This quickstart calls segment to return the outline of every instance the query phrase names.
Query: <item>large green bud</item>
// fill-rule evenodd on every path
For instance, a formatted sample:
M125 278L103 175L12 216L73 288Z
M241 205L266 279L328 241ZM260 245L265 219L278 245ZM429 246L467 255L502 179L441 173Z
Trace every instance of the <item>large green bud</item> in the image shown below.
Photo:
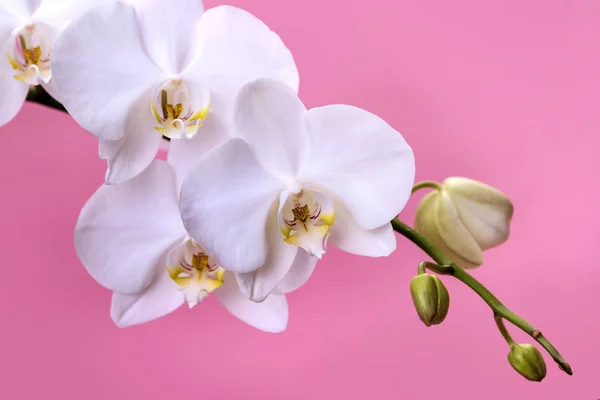
M540 382L546 375L546 364L541 354L537 348L529 344L513 344L508 355L508 360L512 367L521 375L528 380Z
M425 273L415 276L412 280L410 286L411 295L415 308L420 319L427 326L440 324L445 318L448 312L449 306L449 294L442 282L437 276Z
M510 224L513 213L513 205L508 197L496 189L480 182L465 178L452 177L446 179L440 187L423 197L418 207L415 219L415 230L421 234L455 263L462 268L478 268L483 262L483 251L504 243L509 237Z

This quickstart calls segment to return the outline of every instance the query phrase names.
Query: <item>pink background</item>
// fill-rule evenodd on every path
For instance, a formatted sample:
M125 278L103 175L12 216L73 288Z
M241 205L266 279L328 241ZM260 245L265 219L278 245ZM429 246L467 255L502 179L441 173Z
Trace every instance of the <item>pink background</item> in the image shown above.
M405 135L417 155L417 179L442 179L447 176L470 176L498 187L512 198L516 209L510 242L486 253L486 264L474 273L508 305L544 331L572 364L575 376L566 376L546 357L549 373L543 384L526 382L505 361L508 348L495 328L490 311L468 288L445 278L452 297L451 311L443 325L425 329L411 306L408 284L424 254L400 237L397 252L385 259L358 258L331 249L306 287L290 296L291 318L287 332L275 336L254 330L227 314L213 297L192 312L182 309L168 317L143 326L120 330L109 319L110 294L89 277L73 253L72 232L80 207L102 181L105 166L96 157L96 142L64 114L28 104L14 121L0 130L1 233L0 252L5 273L0 280L0 399L330 399L598 399L600 271L595 252L600 242L598 173L600 168L597 152L600 145L600 1L369 0L308 0L298 1L236 0L229 3L248 9L276 30L294 53L301 73L301 95L308 106L347 102L379 114ZM412 222L417 201L413 199L401 217ZM222 3L212 0L207 7Z

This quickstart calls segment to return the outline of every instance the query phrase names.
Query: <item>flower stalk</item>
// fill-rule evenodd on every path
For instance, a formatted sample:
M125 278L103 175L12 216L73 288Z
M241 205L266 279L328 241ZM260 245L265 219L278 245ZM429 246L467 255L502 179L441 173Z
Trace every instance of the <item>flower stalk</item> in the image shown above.
M431 257L436 263L428 262L421 263L424 267L439 274L452 276L465 284L480 296L488 305L496 315L508 321L526 333L539 343L551 356L561 369L569 375L572 375L572 370L570 366L548 339L546 339L540 331L521 317L510 310L482 284L472 276L456 265L445 255L435 247L423 236L397 218L394 218L391 223L394 230L407 238L419 247Z
M418 183L413 186L412 191L413 194L417 191L421 189L427 188L434 189L439 191L442 190L442 185L437 182L433 181L423 181Z
M515 341L514 340L506 328L505 323L504 325L504 320L501 315L495 314L494 313L494 318L499 331L502 335L509 346L511 346L515 345Z

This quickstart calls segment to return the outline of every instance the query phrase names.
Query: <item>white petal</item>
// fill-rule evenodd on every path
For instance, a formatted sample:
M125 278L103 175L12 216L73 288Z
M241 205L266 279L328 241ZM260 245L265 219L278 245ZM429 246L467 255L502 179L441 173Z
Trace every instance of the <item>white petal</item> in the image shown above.
M24 83L19 81L13 77L14 71L4 56L0 61L0 127L12 120L21 108L25 100L29 86Z
M196 57L187 70L196 75L204 77L210 86L211 93L220 96L226 92L234 95L237 91L246 81L262 77L275 79L284 82L297 92L299 81L298 72L292 55L276 33L272 31L260 20L244 10L229 6L219 6L207 10L202 17L199 26Z
M335 196L344 204L360 228L369 230L378 228L387 223L401 211L409 198L414 180L415 166L413 152L402 136L380 118L362 109L345 105L334 105L312 109L307 114L307 127L310 140L310 158L300 178L321 187Z
M110 2L89 11L66 28L57 40L53 49L52 60L53 79L65 107L73 117L82 127L103 139L118 140L123 136L127 117L131 109L141 96L165 78L165 74L152 62L145 52L139 35L135 9L130 5L119 2ZM148 106L148 118L152 119L149 105Z
M137 293L147 287L154 275L153 269L157 262L170 248L175 242L179 242L186 234L181 222L178 210L174 174L171 168L166 162L157 160L143 173L134 179L117 186L104 185L98 189L82 209L75 230L75 247L80 260L94 279L104 286L114 291L128 294Z
M196 58L182 74L183 80L188 80L188 75L197 77L202 85L210 91L210 106L208 116L192 143L172 143L173 148L169 156L169 161L173 163L178 175L182 175L194 164L195 160L217 143L233 134L232 120L234 99L240 88L246 81L261 77L268 77L283 81L296 91L298 87L298 73L292 56L279 37L262 22L244 10L228 6L220 6L208 10L202 17L199 25Z
M248 142L257 158L265 170L284 179L293 179L304 163L307 155L308 145L308 137L306 133L305 122L306 109L294 91L282 82L269 79L258 79L243 85L236 99L234 115L234 125L236 134Z
M118 151L123 141L122 139L118 140L111 140L99 139L98 154L101 159L108 160L114 157Z
M40 5L43 0L2 0L2 6L6 8L10 12L16 15L23 17L29 17L33 15Z
M166 269L164 257L160 261L156 266L156 275L153 282L142 292L138 294L127 294L113 293L110 313L113 320L117 326L122 328L140 324L159 318L168 314L180 307L184 301L184 297L176 284L170 277Z
M21 82L14 78L15 72L8 60L6 56L7 50L7 42L10 38L12 29L16 27L18 23L18 19L0 6L0 101L0 127L13 119L22 106L25 100L29 86Z
M99 5L108 1L109 0L43 0L42 2L33 15L33 18L37 21L42 21L62 30L71 22L79 17L90 8Z
M254 271L236 275L237 280L241 291L245 296L256 302L263 302L289 272L299 251L298 247L284 242L284 237L279 228L277 222L275 210L270 213L267 228L267 238L268 256L264 265Z
M279 283L275 289L275 293L288 293L296 290L305 284L312 274L316 265L318 258L311 255L303 249L299 249L291 267L286 275Z
M5 51L4 47L6 44L6 42L12 34L12 30L19 25L19 18L11 12L11 11L4 3L0 7L0 38L1 40L0 45L3 49L3 58L2 62L6 62L5 55L4 56Z
M209 113L208 117L203 123L198 132L192 139L183 138L178 140L172 140L169 147L168 158L169 163L173 166L177 176L177 180L180 185L186 175L206 153L224 142L228 139L227 130L223 123L220 119L215 118Z
M135 3L142 38L147 53L159 67L169 74L179 74L189 63L193 55L194 38L198 36L197 30L199 22L204 10L201 0L161 0L142 0Z
M284 331L287 325L288 317L288 307L285 295L275 293L271 295L261 303L254 302L245 297L240 291L235 278L231 272L227 272L224 278L224 282L223 286L214 292L226 309L236 317L250 325L261 330L275 333Z
M142 95L138 101L131 109L127 117L125 125L125 134L122 138L118 140L119 144L108 144L105 142L100 144L99 152L113 153L108 155L109 172L106 179L108 184L118 184L134 177L143 171L150 164L157 154L162 139L162 135L154 129L154 121L150 114L150 96L149 95Z
M331 234L329 238L328 243L348 253L364 256L375 257L387 256L395 250L396 246L396 239L391 225L389 222L378 228L371 230L367 230L363 229L358 226L349 212L342 204L336 201L335 208L335 220L330 229Z
M183 183L181 194L180 207L183 220L189 234L226 269L236 272L251 272L265 263L267 256L267 244L265 231L267 219L281 189L281 182L261 169L246 143L239 139L232 139L208 153L188 174Z

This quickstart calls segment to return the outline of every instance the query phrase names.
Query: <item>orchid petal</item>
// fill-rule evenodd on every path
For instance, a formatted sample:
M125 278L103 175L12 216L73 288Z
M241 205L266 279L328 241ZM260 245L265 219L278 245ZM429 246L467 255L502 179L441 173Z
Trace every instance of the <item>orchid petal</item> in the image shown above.
M18 23L18 19L0 6L0 100L0 126L1 126L12 120L21 108L25 100L29 86L21 82L14 78L15 72L6 56L7 51L5 46L1 44L6 44L11 34L12 29L16 27Z
M26 18L27 17L31 17L36 11L40 7L40 3L42 3L42 0L2 0L2 6L6 8L7 11L15 15Z
M82 127L101 138L109 140L117 140L124 136L126 128L126 121L131 109L144 93L167 76L156 66L144 51L139 33L135 9L130 5L119 2L110 2L90 10L67 27L58 38L53 48L52 61L53 78L65 108ZM151 120L150 105L148 105L147 118Z
M19 25L19 18L11 12L11 10L4 7L6 5L2 4L0 7L0 47L4 47L7 41L12 34L12 30ZM2 49L2 54L5 53L5 49ZM2 63L4 63L7 61L3 58ZM4 54L2 55L4 58Z
M275 293L288 293L296 290L305 284L312 274L316 266L318 259L317 257L311 255L303 249L299 249L293 262L293 263L285 277L278 283L275 289Z
M108 160L114 157L117 153L120 147L123 142L123 139L117 140L111 140L99 139L98 154L101 159Z
M396 248L396 239L391 225L389 222L378 228L370 230L366 230L359 227L347 209L340 203L336 201L335 208L336 212L334 224L330 228L330 235L328 243L348 253L364 256L375 257L389 256Z
M75 248L81 261L92 277L102 285L112 290L125 294L139 293L149 285L154 275L154 266L173 244L180 241L186 234L179 215L174 173L166 162L157 160L141 174L129 181L117 186L102 185L88 201L81 211L75 230Z
M187 174L202 158L206 153L227 140L228 136L224 134L225 130L217 119L209 117L203 124L199 133L194 137L190 139L171 140L168 155L168 160L176 172L177 180L180 185Z
M153 128L153 121L149 114L149 96L143 95L133 107L127 117L125 125L126 134L115 143L100 142L99 153L106 153L101 155L107 155L109 170L106 180L108 184L118 184L134 177L148 167L155 157L158 151L163 136Z
M211 151L195 165L184 180L181 193L180 208L184 224L191 237L195 240L226 269L235 272L251 272L265 263L267 256L267 243L265 231L268 216L276 201L280 188L281 182L261 169L246 143L239 139L232 139Z
M413 152L402 136L379 117L355 107L344 105L333 105L312 109L307 114L307 128L310 139L310 158L299 179L318 186L336 197L343 203L358 226L363 229L369 230L378 228L387 223L401 211L409 198L414 180L415 168Z
M171 0L143 0L135 3L142 39L147 53L160 68L169 74L179 74L189 63L193 56L193 48L194 38L198 36L197 31L199 21L204 11L202 0L179 0L175 3Z
M297 92L299 79L298 72L292 54L285 46L277 34L272 31L261 21L246 11L230 6L219 6L208 10L203 14L198 28L196 56L183 73L184 78L188 75L197 76L210 92L211 100L210 109L207 121L211 120L221 127L223 134L233 136L233 128L230 122L233 117L233 105L236 96L243 84L250 80L262 77L272 78L283 82Z
M304 163L307 155L308 145L308 138L305 126L306 109L294 91L281 82L270 79L257 79L244 85L238 94L235 105L234 123L236 134L247 142L263 168L273 174L284 179L293 179Z
M301 250L297 247L284 242L284 238L277 224L277 218L274 208L269 216L269 221L266 234L267 240L268 255L265 263L261 267L254 271L238 274L236 276L241 292L250 299L257 302L261 302L265 300L289 272L299 252L305 250Z
M277 34L269 29L262 21L246 11L235 7L227 6L219 6L207 10L202 17L198 28L196 57L185 71L204 78L211 91L218 97L228 94L226 103L230 103L240 87L248 80L264 77L282 81L297 92L299 81L298 72L292 55Z
M127 294L113 293L110 313L113 320L118 327L123 328L148 322L166 315L172 312L181 306L184 301L184 297L176 283L170 277L165 267L165 259L163 256L156 265L156 275L153 281L143 292L136 294Z
M285 295L274 293L260 303L256 303L248 299L241 293L236 281L234 274L230 272L226 272L223 286L214 292L216 296L227 310L232 314L241 320L254 327L263 331L276 333L284 331L287 325L288 317L288 307Z
M12 120L19 111L25 101L29 86L19 81L13 77L14 72L6 58L0 58L0 126L1 126Z
M201 121L201 124L196 133L192 138L184 137L180 139L171 141L168 156L168 160L175 170L180 185L188 171L209 151L218 145L224 143L227 139L231 138L231 123L221 118L221 114L213 112L215 107L222 109L220 102L210 94L207 117ZM206 89L197 79L188 79L184 77L184 80L189 86L190 97ZM197 100L194 105L203 103Z
M61 30L65 28L68 24L78 18L89 9L95 6L108 2L110 0L43 0L40 5L35 11L32 16L35 21L42 21L52 26Z

